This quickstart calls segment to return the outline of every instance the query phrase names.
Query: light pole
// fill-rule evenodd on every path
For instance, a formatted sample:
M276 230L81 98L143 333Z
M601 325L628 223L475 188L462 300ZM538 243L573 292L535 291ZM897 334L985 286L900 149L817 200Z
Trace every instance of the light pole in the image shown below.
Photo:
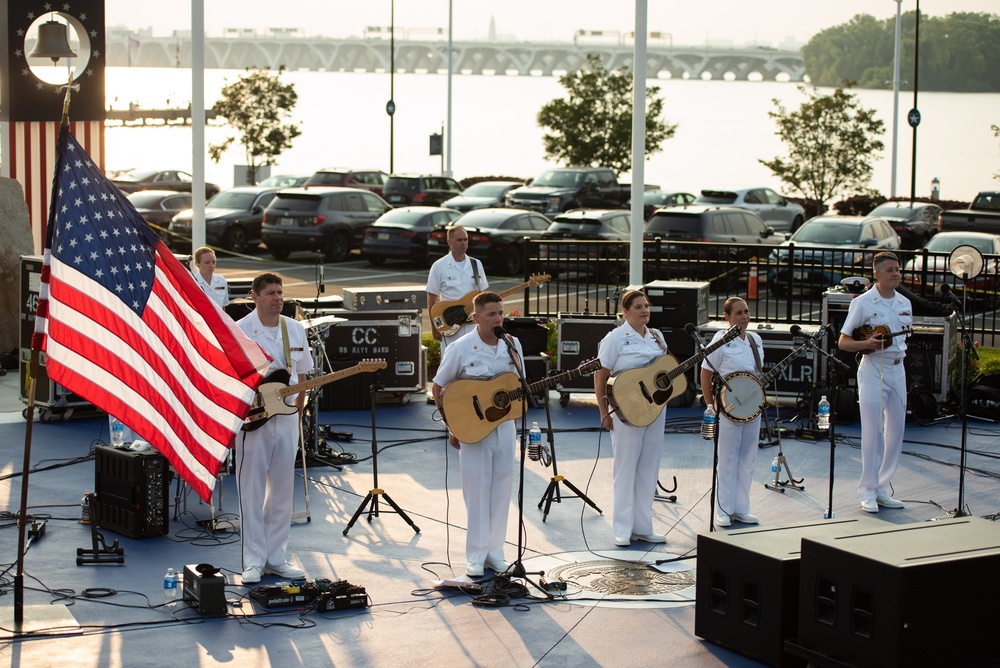
M920 17L919 0L916 0L916 13L914 43L914 70L913 93L913 106L908 115L908 121L912 128L912 148L911 171L910 205L912 209L915 198L916 168L917 144L917 128L921 119L917 104L918 90L919 55L919 29Z
M901 6L902 0L894 0L897 5L897 13L895 27L893 82L893 118L892 141L891 181L890 188L891 197L896 197L897 171L897 159L898 137L900 71L901 20Z
M394 21L394 0L390 0L390 95L386 107L386 111L389 117L390 122L389 169L390 174L394 172L394 114L396 109L394 99L394 74L395 70L394 61L394 38L395 34Z
M447 177L452 177L452 88L453 66L453 0L449 0L448 46L447 103L446 115L447 123L447 131L445 136L446 148L446 167L443 172Z

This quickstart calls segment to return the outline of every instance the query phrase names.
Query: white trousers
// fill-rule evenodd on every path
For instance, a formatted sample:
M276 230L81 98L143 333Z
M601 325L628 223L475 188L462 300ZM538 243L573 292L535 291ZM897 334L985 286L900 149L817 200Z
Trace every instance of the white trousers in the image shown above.
M862 501L889 494L888 488L900 458L905 424L906 394L905 364L893 364L891 360L882 360L871 355L865 355L859 367L857 376L859 391L859 402L862 426L862 473L858 488L859 496Z
M467 512L466 558L469 563L483 564L487 558L494 562L504 561L504 548L512 487L516 430L514 421L502 422L491 434L478 443L461 443L460 461L463 495Z
M750 493L759 446L760 430L760 417L745 423L736 423L722 415L717 417L717 427L719 431L716 502L718 515L731 515L735 513L750 513Z
M294 461L298 439L298 415L279 415L273 417L259 429L239 435L236 442L236 469L240 508L243 569L253 566L260 568L280 566L287 562L286 553L292 515L294 488Z
M652 510L661 458L666 410L665 410L647 427L636 427L623 422L616 412L612 412L613 428L611 436L614 457L613 468L614 505L613 510L613 528L615 537L629 538L632 534L648 535L653 533Z

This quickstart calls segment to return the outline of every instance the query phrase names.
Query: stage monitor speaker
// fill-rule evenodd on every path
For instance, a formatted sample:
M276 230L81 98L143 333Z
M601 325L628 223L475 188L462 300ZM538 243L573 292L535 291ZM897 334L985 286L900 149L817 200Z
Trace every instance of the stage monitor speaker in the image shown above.
M998 616L996 607L1000 594L1000 524L973 516L903 525L882 524L877 530L866 528L841 536L803 536L800 570L798 640L795 644L821 665L924 666L997 665L996 633Z
M165 457L156 451L137 452L126 448L98 445L95 449L95 486L96 494L91 510L94 522L101 528L116 532L130 538L142 538L166 535L169 529L168 497L170 477L170 471Z
M885 525L867 516L797 524L780 527L764 527L699 535L697 543L697 565L695 635L774 666L801 666L805 662L785 652L784 642L797 636L800 543L803 537L849 535Z

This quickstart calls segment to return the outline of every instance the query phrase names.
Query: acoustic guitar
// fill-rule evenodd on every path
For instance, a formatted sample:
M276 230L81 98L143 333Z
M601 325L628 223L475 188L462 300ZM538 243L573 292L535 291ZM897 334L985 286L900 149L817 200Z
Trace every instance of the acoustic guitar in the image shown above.
M521 400L525 395L521 381L515 373L507 372L486 380L462 379L453 381L446 386L441 397L441 413L451 432L461 441L467 443L479 442L493 431L500 422L519 418L523 413L523 404ZM594 359L585 362L575 369L552 375L528 385L529 394L533 394L554 387L559 383L591 373L600 368L600 360Z
M677 358L668 352L644 366L620 371L609 378L607 385L607 398L621 419L633 426L641 427L648 426L656 419L673 393L673 379L690 369L705 357L738 336L740 331L739 326L734 326L725 332L720 340L701 350L682 363L678 363Z
M901 330L897 332L890 332L890 327L883 325L872 327L865 325L855 329L852 334L852 338L857 341L862 341L870 339L874 335L877 339L887 343L894 337L904 335L908 335L912 333L912 327L905 327ZM872 351L866 350L861 351L861 353L867 355Z
M327 374L289 386L290 375L286 369L278 369L269 374L258 388L256 396L250 411L242 427L242 431L253 431L259 429L273 416L295 414L299 407L285 403L286 397L360 373L371 372L386 368L387 364L384 359L367 359L352 367Z
M473 300L482 291L474 290L455 300L438 301L430 308L430 319L432 328L445 337L449 337L455 334L468 322L473 311ZM532 277L526 282L498 293L502 299L509 295L531 287L536 287L552 279L549 274L540 274Z

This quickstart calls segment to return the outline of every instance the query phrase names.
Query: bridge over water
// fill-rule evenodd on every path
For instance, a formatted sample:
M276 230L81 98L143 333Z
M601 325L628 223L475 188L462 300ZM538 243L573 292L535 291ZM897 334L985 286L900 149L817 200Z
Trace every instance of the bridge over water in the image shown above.
M390 70L390 41L385 38L332 38L300 36L253 35L240 37L206 37L205 60L207 68L240 70L250 67L285 68L289 70L386 73ZM455 41L453 45L455 74L521 76L553 76L579 70L586 62L587 53L599 53L609 70L632 66L634 49L630 43L479 41ZM677 46L671 42L650 40L648 44L647 71L650 78L802 81L805 73L801 54L797 51L747 47ZM106 45L108 67L191 67L191 42L188 36L160 37L142 36L139 44L130 46L125 33L117 40L111 30ZM447 73L447 42L440 39L414 40L397 38L395 42L395 65L397 73Z

